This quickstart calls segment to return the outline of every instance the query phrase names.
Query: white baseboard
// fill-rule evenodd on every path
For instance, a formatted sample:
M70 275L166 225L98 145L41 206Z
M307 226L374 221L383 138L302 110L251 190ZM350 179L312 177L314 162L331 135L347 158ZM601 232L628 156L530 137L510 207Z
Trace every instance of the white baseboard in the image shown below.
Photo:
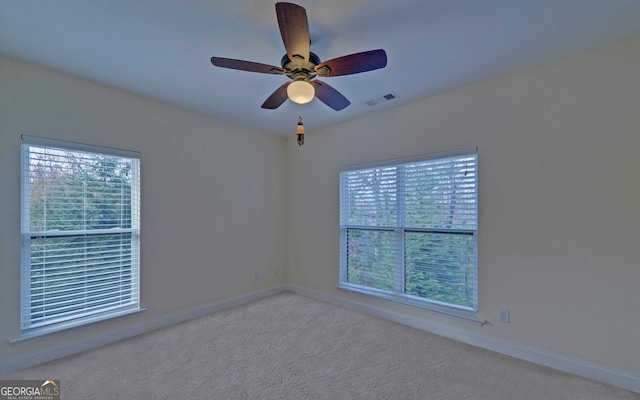
M313 289L292 285L286 285L287 290L295 293L359 311L364 313L419 329L471 345L555 369L564 372L591 379L632 391L640 393L640 377L616 370L582 361L554 353L522 345L517 343L463 330L438 323L381 309L371 305L341 297Z
M22 355L6 360L0 361L0 375L6 374L72 355L138 335L203 316L279 293L286 289L285 284L245 294L217 302L178 312L159 318L130 325L126 327L94 335L67 343L61 344L30 353Z
M508 341L458 329L434 322L384 310L374 306L312 289L293 285L281 285L250 293L191 309L178 312L156 319L139 323L120 329L102 333L68 343L58 345L9 359L0 362L0 375L27 368L94 348L172 325L276 294L286 290L312 298L353 309L371 315L426 331L461 342L524 360L640 393L640 377L623 372Z

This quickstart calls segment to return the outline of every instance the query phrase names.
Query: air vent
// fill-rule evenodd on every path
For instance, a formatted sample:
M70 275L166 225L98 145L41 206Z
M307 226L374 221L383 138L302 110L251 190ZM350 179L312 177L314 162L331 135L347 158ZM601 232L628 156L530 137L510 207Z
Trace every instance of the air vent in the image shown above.
M397 98L398 97L395 93L391 92L390 93L371 99L364 103L371 107L381 103L387 102Z

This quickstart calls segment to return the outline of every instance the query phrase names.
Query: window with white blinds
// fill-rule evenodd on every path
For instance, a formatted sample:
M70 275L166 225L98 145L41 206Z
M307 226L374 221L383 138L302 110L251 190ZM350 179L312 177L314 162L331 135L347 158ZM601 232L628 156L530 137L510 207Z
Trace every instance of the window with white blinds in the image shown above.
M340 174L340 213L341 247L340 287L447 312L452 310L463 313L477 311L477 149L467 149L385 162L342 168Z
M140 241L139 192L139 153L77 144L27 136L22 136L22 250L21 325L23 333L48 331L108 318L139 309L139 245Z

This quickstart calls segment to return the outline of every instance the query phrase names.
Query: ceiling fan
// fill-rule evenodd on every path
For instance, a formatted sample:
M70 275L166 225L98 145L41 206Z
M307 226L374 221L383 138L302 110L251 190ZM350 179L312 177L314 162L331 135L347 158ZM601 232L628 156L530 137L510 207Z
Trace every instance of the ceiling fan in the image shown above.
M306 11L303 7L291 3L279 2L275 4L278 23L282 39L287 53L281 58L281 67L248 61L217 57L212 57L211 62L214 66L238 70L261 73L285 75L293 81L285 83L275 90L264 102L261 107L267 109L276 109L288 98L299 104L304 104L309 102L315 97L334 110L339 111L347 107L351 102L334 88L323 82L316 79L316 77L328 77L355 74L386 67L387 59L385 51L381 49L362 52L348 55L321 62L320 58L310 50L310 38Z

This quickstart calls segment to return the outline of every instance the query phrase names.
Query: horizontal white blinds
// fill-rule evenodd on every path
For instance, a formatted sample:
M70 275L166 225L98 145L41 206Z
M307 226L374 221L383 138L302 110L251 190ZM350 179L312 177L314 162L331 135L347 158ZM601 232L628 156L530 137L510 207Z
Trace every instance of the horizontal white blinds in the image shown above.
M92 151L83 150L81 145L46 140L42 142L30 137L23 137L22 154L22 224L23 246L22 329L28 330L106 313L139 307L139 160L134 153L93 147L86 147Z
M468 152L449 153L438 157L430 156L345 168L340 175L340 216L342 243L341 284L370 289L374 293L384 293L404 298L417 299L474 311L477 303L477 154L475 150Z
M386 166L381 166L357 170L348 170L341 172L341 225L368 227L401 227L434 230L444 229L451 230L475 230L477 225L476 170L477 160L475 154Z

